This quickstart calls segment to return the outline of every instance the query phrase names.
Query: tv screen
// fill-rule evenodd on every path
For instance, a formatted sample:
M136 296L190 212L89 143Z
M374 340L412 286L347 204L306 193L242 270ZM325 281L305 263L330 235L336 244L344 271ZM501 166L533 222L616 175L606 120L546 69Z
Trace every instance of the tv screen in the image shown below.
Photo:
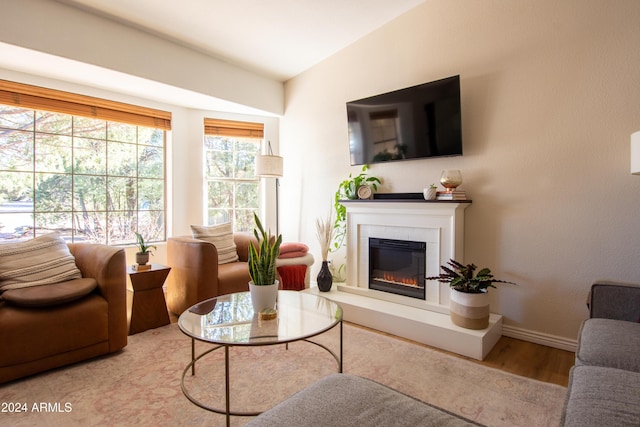
M347 110L351 164L356 165L434 157L462 155L461 108L459 75L347 103Z

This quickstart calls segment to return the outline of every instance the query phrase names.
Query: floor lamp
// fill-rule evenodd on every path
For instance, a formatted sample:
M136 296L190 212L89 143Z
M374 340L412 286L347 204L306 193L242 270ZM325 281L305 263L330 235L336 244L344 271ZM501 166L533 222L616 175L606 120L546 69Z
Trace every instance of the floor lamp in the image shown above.
M283 157L274 155L269 140L268 145L268 153L264 155L260 155L256 156L255 175L262 178L276 178L276 187L275 191L276 197L276 236L279 235L279 178L283 176Z

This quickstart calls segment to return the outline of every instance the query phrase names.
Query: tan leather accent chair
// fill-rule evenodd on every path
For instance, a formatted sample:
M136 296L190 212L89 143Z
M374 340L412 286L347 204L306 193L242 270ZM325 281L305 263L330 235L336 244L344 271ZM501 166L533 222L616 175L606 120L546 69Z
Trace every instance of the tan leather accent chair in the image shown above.
M60 304L40 307L27 307L13 305L5 301L0 301L0 384L9 381L40 372L120 350L127 345L126 266L124 249L97 244L80 243L68 245L83 278L91 278L97 280L97 287L90 293L76 300Z
M171 312L178 315L193 305L204 300L218 296L236 292L249 291L248 284L250 280L248 265L248 257L249 245L252 241L258 248L258 241L251 233L234 233L234 240L240 261L223 264L218 264L218 256L217 249L212 243L187 236L170 237L167 241L167 262L171 269L167 282L167 306Z

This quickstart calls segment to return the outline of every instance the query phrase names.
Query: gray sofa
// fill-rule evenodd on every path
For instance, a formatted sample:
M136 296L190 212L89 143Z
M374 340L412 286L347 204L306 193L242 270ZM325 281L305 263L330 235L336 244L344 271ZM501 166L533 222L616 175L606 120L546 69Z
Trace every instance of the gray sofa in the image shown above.
M474 422L401 393L377 382L362 377L344 374L333 374L318 381L250 421L244 427L279 427L286 426L307 427L330 426L352 427L371 426L423 426L464 427L481 425Z
M590 310L590 318L583 323L579 334L575 365L571 370L569 386L563 417L563 426L640 426L640 285L636 284L597 281L592 285L588 303Z

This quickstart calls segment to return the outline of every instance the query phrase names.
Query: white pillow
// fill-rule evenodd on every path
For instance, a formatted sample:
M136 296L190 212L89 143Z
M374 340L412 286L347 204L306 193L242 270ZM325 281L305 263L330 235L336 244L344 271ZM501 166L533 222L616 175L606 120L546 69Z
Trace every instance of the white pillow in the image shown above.
M75 260L66 243L57 233L51 233L24 242L0 244L0 292L8 290L43 285L54 284L74 279L81 279L81 273L75 264Z
M235 243L233 237L233 231L231 222L212 226L201 226L191 225L192 234L194 238L206 241L211 243L216 247L218 254L218 263L221 264L235 262L239 260Z

